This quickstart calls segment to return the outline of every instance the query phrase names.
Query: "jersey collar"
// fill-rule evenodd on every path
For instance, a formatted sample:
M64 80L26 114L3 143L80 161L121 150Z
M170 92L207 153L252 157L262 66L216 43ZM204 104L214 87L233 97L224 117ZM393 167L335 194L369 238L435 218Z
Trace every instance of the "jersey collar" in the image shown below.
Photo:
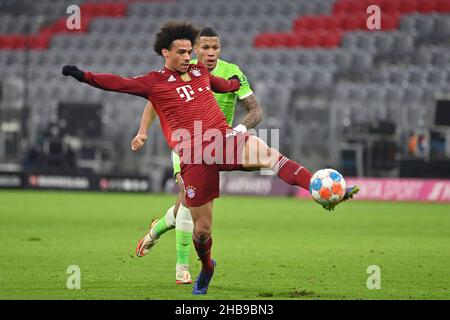
M163 72L164 73L176 75L180 75L180 73L179 72L168 69L165 65L162 70Z

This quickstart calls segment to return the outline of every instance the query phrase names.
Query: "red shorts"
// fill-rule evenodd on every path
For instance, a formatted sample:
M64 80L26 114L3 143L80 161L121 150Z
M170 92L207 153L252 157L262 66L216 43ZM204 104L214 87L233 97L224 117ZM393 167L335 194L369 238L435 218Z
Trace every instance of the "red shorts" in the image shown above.
M215 160L212 164L211 159L205 158L199 163L188 164L181 162L181 176L185 191L186 204L190 207L198 207L207 203L219 197L219 171L230 171L245 170L242 165L241 160L241 156L245 143L249 137L249 133L241 133L234 131L233 135L223 137L222 144L223 148L216 149L217 152L213 152ZM212 149L219 141L215 141L206 144L202 147Z

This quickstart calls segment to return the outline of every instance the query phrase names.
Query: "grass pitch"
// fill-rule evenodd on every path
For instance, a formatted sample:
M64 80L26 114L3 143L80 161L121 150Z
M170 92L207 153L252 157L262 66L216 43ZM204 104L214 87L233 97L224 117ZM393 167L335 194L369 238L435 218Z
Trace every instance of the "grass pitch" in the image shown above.
M240 197L224 196L215 202L213 228L213 257L217 260L218 266L207 296L198 297L191 295L192 285L175 286L175 231L170 231L164 235L148 256L138 259L134 254L135 245L144 233L151 218L162 216L175 199L173 195L61 192L0 191L0 299L445 299L450 299L450 205L440 204L363 202L355 201L340 205L332 215L312 201L282 198ZM70 265L80 266L81 274L81 290L68 290L66 283L71 274L66 272ZM379 266L381 271L381 289L367 289L368 269L371 265ZM194 280L201 266L192 246L191 257L191 272Z

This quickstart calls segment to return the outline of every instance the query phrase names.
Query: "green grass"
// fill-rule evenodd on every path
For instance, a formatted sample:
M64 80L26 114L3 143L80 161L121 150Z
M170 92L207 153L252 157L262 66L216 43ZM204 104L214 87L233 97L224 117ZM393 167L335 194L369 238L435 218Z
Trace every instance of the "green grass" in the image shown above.
M175 286L175 238L173 230L164 235L149 255L143 258L134 257L134 250L137 242L144 233L151 218L161 216L174 200L174 196L165 195L58 192L0 191L0 299L303 299L450 299L450 205L440 204L365 202L355 201L343 204L331 215L311 201L284 198L224 197L216 201L214 210L213 233L213 255L219 264L207 297L196 297L191 294L192 286ZM366 285L369 265L378 265L381 269L381 289L369 290ZM66 289L69 265L78 265L81 270L81 290ZM201 266L191 251L191 269L194 279Z

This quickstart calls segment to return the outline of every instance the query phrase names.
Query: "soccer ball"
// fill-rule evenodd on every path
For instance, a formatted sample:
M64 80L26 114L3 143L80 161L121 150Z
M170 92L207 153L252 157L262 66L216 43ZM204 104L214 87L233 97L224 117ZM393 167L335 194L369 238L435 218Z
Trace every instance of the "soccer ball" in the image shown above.
M316 172L312 177L310 181L310 193L313 199L320 204L323 205L333 204L339 202L344 196L346 189L346 183L342 175L337 170L326 168L328 169L322 169Z

